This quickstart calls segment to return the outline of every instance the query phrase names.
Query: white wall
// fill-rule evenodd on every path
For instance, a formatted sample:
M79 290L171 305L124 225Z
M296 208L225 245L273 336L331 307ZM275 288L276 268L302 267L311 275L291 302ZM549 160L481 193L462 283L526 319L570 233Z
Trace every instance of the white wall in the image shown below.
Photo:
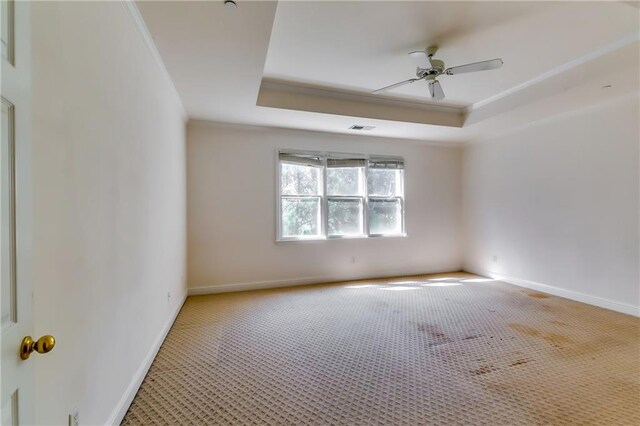
M638 315L640 294L639 201L639 101L637 95L542 122L508 135L473 145L465 149L463 170L465 243L465 270L510 277L524 285L535 286L539 284L553 287L546 290L569 297Z
M198 121L190 121L187 132L188 279L190 289L205 287L209 290L236 289L328 280L460 270L462 263L460 240L461 166L461 152L459 148L430 146L389 139L339 135L300 131L221 125ZM277 148L286 148L356 153L402 155L406 161L406 238L358 239L276 243L276 152Z
M36 369L36 423L67 425L67 414L78 405L81 424L105 424L113 413L151 348L185 297L186 202L185 197L185 115L172 87L149 51L126 8L119 2L36 2L32 4L33 79L34 213L35 279L35 335L49 333L57 337L57 345L49 355L30 358ZM168 303L167 291L173 295Z

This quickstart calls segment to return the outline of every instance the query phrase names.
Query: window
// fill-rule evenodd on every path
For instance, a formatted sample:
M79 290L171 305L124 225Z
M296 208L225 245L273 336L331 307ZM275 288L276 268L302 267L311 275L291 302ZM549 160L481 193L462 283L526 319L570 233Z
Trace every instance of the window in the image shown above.
M374 160L369 162L368 179L369 224L370 234L377 235L394 234L398 234L402 233L403 225L402 221L403 203L403 162L395 160Z
M364 221L365 195L365 168L366 164L364 159L350 158L339 159L335 158L327 158L326 163L327 201L327 236L365 236Z
M323 235L321 222L323 175L323 160L318 157L281 154L280 159L281 219L281 238L316 238Z
M279 186L278 240L286 240L392 236L404 236L404 162L401 158L383 157L371 157L340 154L328 154L281 151L278 156Z

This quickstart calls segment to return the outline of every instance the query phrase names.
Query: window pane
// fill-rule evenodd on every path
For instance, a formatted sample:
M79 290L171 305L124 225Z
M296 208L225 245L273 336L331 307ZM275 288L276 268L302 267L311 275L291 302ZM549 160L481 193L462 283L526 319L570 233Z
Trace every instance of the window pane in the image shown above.
M400 234L402 231L402 226L401 205L400 200L379 200L369 199L369 225L371 234Z
M327 195L363 195L363 191L362 172L364 169L360 167L340 167L336 168L327 168Z
M361 199L357 200L328 199L328 231L329 235L359 235L363 234L363 203Z
M320 195L320 173L322 169L319 167L291 164L285 163L281 163L281 195Z
M321 232L320 221L320 198L304 198L292 199L282 198L282 237L310 236L319 236Z
M368 191L369 195L380 196L386 196L390 197L402 195L402 170L371 169L371 167L368 172Z

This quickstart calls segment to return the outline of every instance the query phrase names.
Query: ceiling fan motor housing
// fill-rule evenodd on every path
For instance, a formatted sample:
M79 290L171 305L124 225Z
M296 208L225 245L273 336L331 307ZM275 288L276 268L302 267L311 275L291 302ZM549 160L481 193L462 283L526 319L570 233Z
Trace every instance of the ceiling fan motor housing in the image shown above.
M431 76L435 77L443 73L445 68L445 64L442 60L434 59L430 57L430 62L432 66L429 68L424 69L418 67L416 73L417 77L422 78L427 78Z

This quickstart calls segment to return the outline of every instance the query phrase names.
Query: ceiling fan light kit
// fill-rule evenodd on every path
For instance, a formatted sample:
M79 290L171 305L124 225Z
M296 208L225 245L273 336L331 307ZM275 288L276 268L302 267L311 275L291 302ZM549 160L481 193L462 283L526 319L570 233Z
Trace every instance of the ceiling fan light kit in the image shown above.
M432 100L436 101L440 101L445 98L444 92L437 78L441 75L453 75L471 72L490 70L499 68L503 65L503 61L499 58L495 59L446 68L444 61L434 58L437 48L436 46L431 46L423 51L415 51L408 53L417 65L416 77L375 90L371 93L379 93L422 80L428 81L428 88Z

